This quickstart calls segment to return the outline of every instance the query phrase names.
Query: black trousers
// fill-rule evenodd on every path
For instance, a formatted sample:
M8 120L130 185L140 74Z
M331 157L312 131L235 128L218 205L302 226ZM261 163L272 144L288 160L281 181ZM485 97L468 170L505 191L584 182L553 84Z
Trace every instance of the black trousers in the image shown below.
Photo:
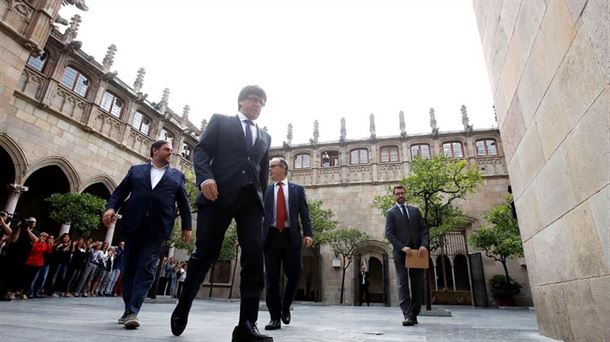
M367 306L370 306L370 299L369 286L367 285L360 284L359 288L360 290L359 299L359 303L361 307L363 303L363 295L366 299Z
M395 261L396 275L397 273L398 291L399 305L403 313L404 318L417 317L420 312L424 294L424 270L412 268L408 269L403 266L405 265L404 260Z
M281 312L289 310L296 293L302 269L301 249L291 245L290 240L290 233L287 229L280 233L276 228L272 227L264 246L266 281L266 304L272 320L280 320ZM280 294L280 284L281 268L282 264L287 280L283 295Z
M241 298L240 313L240 324L246 321L257 322L260 294L264 286L262 228L263 212L256 192L252 185L243 187L235 203L230 207L222 207L213 203L198 206L196 251L190 256L187 269L187 275L179 299L178 305L182 307L190 307L212 263L218 259L225 233L232 219L236 220L238 240L241 250L240 264L241 270L240 294Z

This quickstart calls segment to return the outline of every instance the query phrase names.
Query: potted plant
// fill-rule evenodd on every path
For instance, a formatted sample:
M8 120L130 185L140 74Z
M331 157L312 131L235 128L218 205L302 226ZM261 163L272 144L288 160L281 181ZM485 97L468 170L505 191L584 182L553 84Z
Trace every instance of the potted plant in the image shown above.
M496 302L499 306L515 306L514 296L520 293L522 286L518 283L511 279L507 280L506 276L501 274L497 274L492 277L489 282L490 288L491 293Z

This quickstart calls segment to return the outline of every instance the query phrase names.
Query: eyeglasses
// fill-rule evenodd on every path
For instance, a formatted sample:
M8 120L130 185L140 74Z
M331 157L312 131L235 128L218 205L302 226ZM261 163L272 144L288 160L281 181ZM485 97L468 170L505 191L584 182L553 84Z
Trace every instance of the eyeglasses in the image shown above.
M247 95L246 99L251 102L258 103L262 106L265 106L265 100L256 96L252 95L248 96Z
M275 167L279 167L281 165L277 164L270 164L269 167L271 169Z

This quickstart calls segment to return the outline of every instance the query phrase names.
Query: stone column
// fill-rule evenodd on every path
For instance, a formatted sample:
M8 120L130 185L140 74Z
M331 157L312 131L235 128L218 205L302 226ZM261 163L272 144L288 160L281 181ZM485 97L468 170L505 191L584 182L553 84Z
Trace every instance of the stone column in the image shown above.
M4 209L8 214L13 214L16 208L20 195L24 192L28 192L28 187L23 186L18 184L9 184L7 187L9 191L9 195L6 203Z
M71 224L69 223L65 223L61 226L58 237L66 233L69 233L70 231Z

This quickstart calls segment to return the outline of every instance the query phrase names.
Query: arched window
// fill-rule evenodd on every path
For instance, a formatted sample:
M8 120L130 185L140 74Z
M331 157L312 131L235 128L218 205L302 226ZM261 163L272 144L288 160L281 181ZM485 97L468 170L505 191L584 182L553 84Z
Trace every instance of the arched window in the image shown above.
M462 158L463 156L463 151L461 142L446 142L448 143L443 143L443 150L445 157L450 158Z
M477 156L497 155L497 151L496 142L494 139L484 139L480 140L476 140L475 144L477 152Z
M324 167L331 167L338 166L339 164L339 155L338 151L326 151L322 153L321 162L321 166Z
M366 149L355 149L350 151L350 164L367 164L368 162L368 150Z
M123 106L123 102L120 98L109 92L105 91L100 104L101 108L110 113L116 117L120 117L121 111Z
M188 160L190 160L191 155L192 153L192 149L188 144L184 143L182 147L182 151L181 153L182 157Z
M294 169L310 168L311 166L311 158L309 154L299 154L294 157Z
M27 65L32 68L40 72L42 72L46 63L47 58L48 54L47 50L43 50L43 51L40 56L36 57L32 56L32 55L28 58Z
M170 143L170 145L174 145L173 144L174 135L170 132L163 128L162 127L161 132L159 138L160 140L164 140Z
M64 71L63 77L61 83L66 87L73 91L79 95L84 97L87 91L89 83L89 79L77 70L69 66L67 66Z
M399 154L398 147L396 146L385 146L387 147L382 147L380 150L380 162L383 163L394 162L398 162L399 160Z
M146 116L139 112L135 112L134 117L132 122L132 126L142 133L146 135L150 134L149 133L150 125L150 121Z
M430 153L430 148L428 144L413 144L415 145L411 145L410 149L411 153L411 158L415 158L415 157L419 156L425 159L430 159L431 154Z

